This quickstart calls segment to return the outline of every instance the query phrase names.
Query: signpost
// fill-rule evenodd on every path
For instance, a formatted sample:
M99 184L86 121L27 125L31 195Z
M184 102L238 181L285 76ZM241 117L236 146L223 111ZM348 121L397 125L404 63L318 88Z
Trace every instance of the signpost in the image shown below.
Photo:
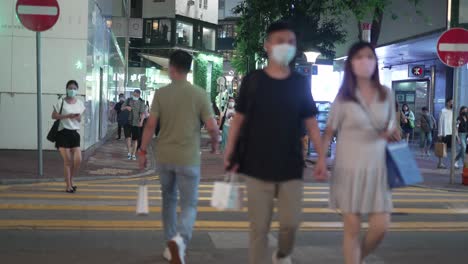
M452 120L452 126L451 159L450 183L454 185L455 179L455 169L456 141L455 133L457 128L456 123L456 114L459 84L459 68L468 63L468 30L461 28L452 28L443 33L440 37L437 44L437 52L441 61L448 66L454 68L453 102L454 104L453 110L454 112Z
M443 63L450 67L456 68L460 67L464 65L468 62L468 30L461 28L452 28L441 35L438 41L437 46L437 52L440 59Z
M18 0L16 6L16 13L23 26L28 29L36 32L36 40L37 86L37 134L38 156L38 164L39 176L43 176L42 133L42 91L41 68L41 32L48 30L56 24L60 14L60 9L57 0Z

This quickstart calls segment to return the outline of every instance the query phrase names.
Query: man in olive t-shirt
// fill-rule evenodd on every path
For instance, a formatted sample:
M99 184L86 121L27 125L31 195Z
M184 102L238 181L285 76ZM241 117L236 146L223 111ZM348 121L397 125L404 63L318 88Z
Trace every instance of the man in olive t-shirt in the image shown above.
M180 50L173 53L170 58L169 74L172 81L171 84L158 90L153 99L150 116L147 121L143 137L140 154L140 167L144 167L146 163L146 149L154 133L158 121L160 121L160 130L156 145L156 161L160 175L160 180L162 187L163 208L162 212L165 237L168 246L162 255L173 264L181 264L186 263L184 259L186 246L191 239L193 227L196 219L198 196L198 186L200 178L200 141L201 135L200 120L202 120L210 134L212 145L212 152L217 152L219 131L206 92L200 88L192 85L186 79L191 67L192 57L186 52ZM177 219L177 189L179 190L181 211L179 219Z

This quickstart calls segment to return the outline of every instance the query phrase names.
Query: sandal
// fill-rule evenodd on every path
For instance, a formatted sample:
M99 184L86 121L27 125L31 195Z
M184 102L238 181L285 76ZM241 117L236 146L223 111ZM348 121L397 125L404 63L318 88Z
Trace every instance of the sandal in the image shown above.
M73 189L67 189L66 192L69 193L75 193L75 190Z
M75 185L76 186L72 186L73 191L76 191L77 190L77 186Z

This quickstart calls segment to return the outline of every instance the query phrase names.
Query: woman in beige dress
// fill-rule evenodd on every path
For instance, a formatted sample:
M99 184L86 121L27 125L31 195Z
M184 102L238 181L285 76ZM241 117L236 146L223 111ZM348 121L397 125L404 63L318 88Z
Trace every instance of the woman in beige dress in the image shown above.
M343 216L344 228L344 240L343 245L345 264L360 264L378 245L382 240L390 224L390 216L392 209L392 202L391 193L387 182L386 153L386 143L392 137L398 137L398 133L395 127L395 105L393 96L389 89L380 84L375 51L369 43L361 42L351 47L346 64L344 79L338 95L332 107L324 137L324 148L328 146L333 136L337 133L336 157L330 185L330 207L341 212ZM364 215L368 215L369 229L364 239L360 242L361 222Z

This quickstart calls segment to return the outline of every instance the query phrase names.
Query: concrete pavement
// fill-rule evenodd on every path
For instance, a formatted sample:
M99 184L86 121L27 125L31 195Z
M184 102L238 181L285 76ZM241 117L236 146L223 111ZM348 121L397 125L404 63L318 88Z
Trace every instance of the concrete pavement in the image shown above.
M160 256L164 244L161 219L161 200L157 175L134 179L110 179L78 182L78 192L74 194L64 193L62 184L53 182L22 185L6 185L0 187L0 253L3 263L100 263L166 263ZM456 263L465 263L468 256L468 194L412 187L396 190L393 195L395 206L391 231L380 249L370 259L369 263ZM189 264L246 263L248 222L245 208L238 212L221 212L209 207L213 184L205 181L200 186L199 214L194 238L189 250ZM303 221L297 240L297 249L294 254L295 263L343 263L340 246L342 226L339 213L327 209L328 188L326 184L307 183L304 190L303 209ZM145 180L149 183L150 211L149 216L136 216L135 211L136 197L138 185ZM277 225L275 217L270 238L271 250L277 243Z

